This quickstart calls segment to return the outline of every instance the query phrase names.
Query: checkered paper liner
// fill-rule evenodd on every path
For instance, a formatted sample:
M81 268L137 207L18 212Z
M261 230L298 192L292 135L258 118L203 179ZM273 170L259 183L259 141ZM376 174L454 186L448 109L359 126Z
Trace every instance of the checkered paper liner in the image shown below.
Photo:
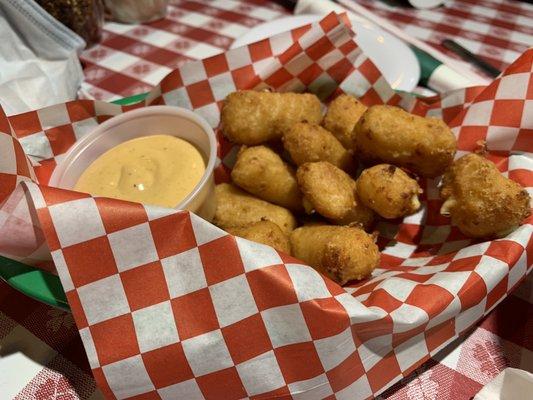
M67 295L97 383L108 398L163 399L237 399L242 398L265 399L365 399L379 393L408 374L494 308L531 269L533 252L533 217L506 238L484 242L471 242L438 213L440 204L435 180L423 180L423 210L396 223L381 222L379 243L383 250L380 267L368 281L342 288L299 261L272 248L231 236L191 213L108 199L46 186L51 170L75 141L104 120L132 108L93 101L75 101L0 120L0 193L5 199L0 209L0 254L50 269L46 256L50 253ZM458 137L459 155L476 149L479 140L487 139L490 155L502 172L531 191L533 184L533 78L533 49L525 53L487 88L470 88L422 101L408 94L396 94L353 40L353 32L333 13L317 24L186 65L168 75L141 106L153 104L177 105L195 110L216 127L219 122L220 101L232 90L270 86L279 91L311 91L324 100L343 92L353 93L368 105L384 103L399 105L413 113L443 117ZM227 180L235 150L219 133L217 181Z

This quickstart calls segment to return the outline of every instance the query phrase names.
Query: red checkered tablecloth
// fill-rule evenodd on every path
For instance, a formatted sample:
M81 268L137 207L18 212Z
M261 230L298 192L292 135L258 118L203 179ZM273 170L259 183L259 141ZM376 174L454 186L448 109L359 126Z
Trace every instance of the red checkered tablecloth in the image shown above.
M234 40L256 24L290 14L288 10L271 1L261 0L246 1L242 0L172 0L167 18L142 26L106 23L102 43L84 52L81 57L84 67L86 80L80 93L81 97L110 101L148 91L173 69L193 59L203 58L219 53L228 48ZM458 57L441 46L440 42L446 38L455 40L496 67L503 69L533 44L533 5L519 1L491 0L447 0L443 7L430 10L418 10L407 7L394 7L388 4L403 2L393 1L357 0L364 6L401 27L409 34L425 41L451 56Z
M157 84L172 70L191 60L205 58L222 52L227 49L235 39L257 24L289 14L287 10L273 2L260 0L246 1L173 0L165 19L141 26L110 23L105 25L102 43L84 52L81 57L84 68L86 80L80 93L81 97L111 101L136 94L147 92Z
M84 86L85 94L108 100L146 91L159 81L170 69L191 59L211 55L228 47L232 40L250 26L286 13L281 8L265 1L242 2L234 1L174 1L168 19L145 26L136 27L107 23L105 38L102 44L85 52L83 58L86 63L87 82ZM15 291L2 282L0 288L0 399L97 399L102 397L96 389L84 351L71 315L36 302ZM380 397L391 399L469 399L504 368L509 366L533 371L533 343L531 336L533 329L533 280L529 279L474 329L427 362L410 376L387 391ZM494 10L522 4L517 2L498 2L499 6ZM460 2L447 2L453 6Z
M533 46L533 5L522 1L488 0L447 0L443 7L426 10L419 10L408 7L394 7L382 1L368 0L356 0L362 5L399 26L408 34L424 41L450 56L458 58L455 54L450 52L440 44L445 39L453 39L500 70L504 69L518 57L528 48Z

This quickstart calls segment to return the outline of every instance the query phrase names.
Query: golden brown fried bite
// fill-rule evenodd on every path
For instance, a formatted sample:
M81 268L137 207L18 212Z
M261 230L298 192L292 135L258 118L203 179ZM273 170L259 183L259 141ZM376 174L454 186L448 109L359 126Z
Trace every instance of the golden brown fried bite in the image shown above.
M305 163L297 169L297 179L301 190L304 195L304 205L307 211L316 210L319 214L332 221L338 224L345 225L354 223L358 223L367 228L370 226L373 220L373 212L359 201L356 194L356 185L352 178L343 171L328 162Z
M441 214L451 217L451 221L467 236L477 238L503 237L518 227L519 225L531 213L530 197L526 190L517 183L503 176L492 162L477 154L468 154L455 161L451 167L445 172L440 192L441 198L445 201L441 209Z
M384 218L392 219L401 217L412 214L420 208L420 204L418 196L422 191L415 179L408 176L404 171L399 168L389 164L379 164L363 171L357 181L357 191L358 197L362 203Z
M290 155L293 162L297 165L301 165L307 162L327 161L344 171L351 172L355 170L355 164L351 153L328 131L319 125L301 122L294 124L284 133L282 138L284 147Z
M262 199L270 202L290 209L296 211L302 210L302 197L298 186L293 168L281 159L281 157L268 147L264 146L256 146L247 148L243 146L239 152L236 163L233 168L231 175L233 181L236 185Z
M341 285L353 280L360 280L369 276L379 263L379 253L374 236L357 227L322 225L315 226L303 226L293 231L290 237L292 251L294 256L306 262L320 272L326 275Z
M345 94L342 94L336 98L329 104L328 109L323 121L324 127L334 135L342 144L346 149L352 149L354 140L354 127L360 118L367 109L367 107L353 96Z
M225 229L228 233L259 243L265 244L285 253L290 254L290 244L288 236L284 233L278 225L270 221L265 220L256 222L240 227L230 227Z
M377 105L369 108L360 119L354 128L355 140L355 148L359 157L364 161L372 163L380 161L407 168L413 172L424 177L435 177L442 174L447 167L451 164L456 150L456 139L452 132L442 120L436 118L415 116L397 107L385 105Z
M295 218L289 210L272 204L257 198L243 191L231 184L224 183L216 186L215 191L216 203L217 205L213 223L223 229L235 226L242 226L259 221L265 220L273 222L280 227L285 234L289 234L296 227L297 223Z
M231 93L226 98L221 113L222 129L225 136L232 142L241 144L254 145L281 138L283 131L295 123L306 121L312 123L320 123L322 116L321 105L319 100L315 95L307 93L302 94L296 93L279 93L264 91L243 90Z

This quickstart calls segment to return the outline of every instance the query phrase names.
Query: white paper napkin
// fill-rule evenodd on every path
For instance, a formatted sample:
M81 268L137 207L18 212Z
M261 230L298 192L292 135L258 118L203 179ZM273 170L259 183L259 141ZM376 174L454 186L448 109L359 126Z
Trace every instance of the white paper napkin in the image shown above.
M0 104L8 115L16 114L75 99L78 88L83 78L83 74L77 52L86 47L83 39L53 18L33 0L1 0L0 6Z
M523 370L512 368L506 368L481 390L474 398L474 400L515 400L532 398L533 388L533 374Z

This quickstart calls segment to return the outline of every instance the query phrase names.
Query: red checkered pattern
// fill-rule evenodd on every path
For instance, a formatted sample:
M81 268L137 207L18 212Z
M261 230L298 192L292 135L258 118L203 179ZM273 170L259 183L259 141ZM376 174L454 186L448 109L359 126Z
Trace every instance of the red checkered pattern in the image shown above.
M263 1L206 1L172 0L166 18L142 26L111 23L105 23L102 41L97 45L83 52L80 58L83 64L85 79L80 92L80 97L109 101L149 91L156 86L168 73L192 60L207 58L225 51L235 39L257 24L286 15L288 11L273 2Z
M166 19L139 26L110 23L104 24L104 36L102 42L80 55L84 66L85 81L80 92L80 97L109 101L149 91L173 69L182 66L188 61L205 58L226 51L234 40L254 25L290 14L287 10L270 1L244 1L172 0ZM440 45L441 41L447 38L456 40L471 51L502 70L508 66L533 43L533 6L521 1L499 0L448 0L440 7L429 10L418 10L410 7L390 6L384 1L357 0L362 5L402 28L410 35L426 42L454 58L459 58ZM467 68L475 69L470 63L462 63ZM347 6L353 0L340 0Z
M10 124L35 166L40 185L27 181L23 186L31 212L35 214L65 289L97 383L108 398L264 398L268 397L362 399L378 394L413 371L495 307L531 270L533 216L506 238L489 242L470 242L438 215L439 203L434 180L424 182L423 210L397 224L381 224L382 263L372 279L343 289L302 263L269 247L231 236L191 213L99 198L43 186L54 164L73 141L74 121L64 120L72 114L87 122L86 128L124 109L103 103L85 101L12 117ZM530 190L533 186L532 143L522 137L533 125L527 110L533 100L532 83L533 50L527 52L490 86L460 91L424 102L406 94L394 94L375 67L355 45L352 32L333 14L317 24L208 59L184 65L166 77L148 99L147 104L173 104L192 108L217 127L220 101L234 89L272 87L277 90L309 90L324 99L343 91L357 94L367 105L381 103L398 104L418 114L441 115L456 132L461 152L472 150L471 135L485 140L501 170ZM224 161L233 153L230 145L220 142L219 157ZM218 176L223 178L228 164L219 166ZM125 213L111 212L119 206Z
M417 400L424 397L436 400L469 400L504 368L511 367L532 370L529 354L533 349L533 345L528 338L529 327L533 319L532 274L523 283L476 327L475 331L455 341L384 393L378 398L394 400ZM52 399L56 396L72 400L100 399L79 335L71 314L51 307L31 299L0 281L0 346L7 348L24 348L26 354L32 354L34 360L12 369L15 380L1 386L4 397L19 400ZM182 360L176 352L170 361L163 358L155 360L168 363L168 370L180 367ZM239 324L235 330L235 340L243 340L257 332L253 325L248 325L249 330L237 335ZM10 375L6 376L11 365L3 364L4 379L9 379ZM160 384L165 385L163 374ZM38 362L43 366L35 366L34 361ZM256 336L255 341L260 342L260 337ZM345 374L348 380L351 375ZM250 354L243 351L242 355Z

